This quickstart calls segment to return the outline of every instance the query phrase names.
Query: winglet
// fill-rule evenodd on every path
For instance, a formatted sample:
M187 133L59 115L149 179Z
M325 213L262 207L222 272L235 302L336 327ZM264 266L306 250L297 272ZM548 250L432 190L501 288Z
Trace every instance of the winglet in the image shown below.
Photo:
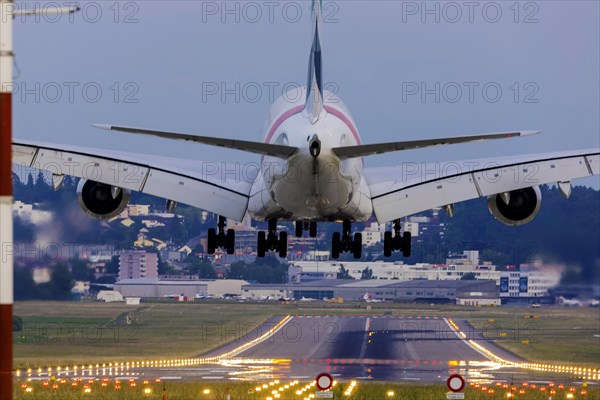
M92 124L91 126L95 128L106 130L112 130L112 126L111 125L103 124Z

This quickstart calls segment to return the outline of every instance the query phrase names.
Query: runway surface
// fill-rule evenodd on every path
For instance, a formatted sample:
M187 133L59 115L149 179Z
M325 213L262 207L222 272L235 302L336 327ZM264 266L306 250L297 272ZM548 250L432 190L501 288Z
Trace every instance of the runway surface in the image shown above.
M458 337L444 318L411 318L354 316L340 317L336 316L324 317L299 316L294 318L270 338L239 354L238 357L249 359L290 359L288 375L295 377L311 376L322 370L347 379L402 380L413 380L436 381L464 363L471 361L484 362L490 360Z
M508 364L524 361L487 340L464 321L432 317L363 316L299 316L273 317L252 331L238 333L231 342L208 353L190 359L155 362L108 368L82 368L74 376L93 377L118 377L139 379L226 380L263 381L275 379L309 381L322 372L330 372L336 379L408 382L444 382L450 374L459 373L472 382L506 382L515 379L545 382L557 380L574 381L580 378L575 374L525 370ZM39 375L31 374L32 378L47 379L47 373L41 370ZM63 371L58 374L73 378L74 371ZM506 361L498 363L498 357Z

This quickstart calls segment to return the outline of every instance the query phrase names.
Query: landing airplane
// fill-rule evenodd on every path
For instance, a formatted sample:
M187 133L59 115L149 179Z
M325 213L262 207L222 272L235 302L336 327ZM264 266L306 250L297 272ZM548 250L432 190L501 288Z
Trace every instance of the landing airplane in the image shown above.
M306 231L313 238L317 233L317 221L343 221L342 231L333 233L331 255L335 260L342 252L351 252L355 258L361 258L362 242L361 233L352 233L352 222L367 221L374 215L379 223L393 222L393 230L384 233L384 254L387 258L395 251L401 251L405 257L411 254L411 232L401 232L400 218L441 206L452 217L455 203L486 196L491 214L502 223L513 226L529 223L541 207L541 194L538 185L556 182L565 197L570 197L571 180L600 174L600 148L467 161L423 166L422 172L408 171L402 166L379 168L364 168L363 158L372 155L435 146L527 136L538 132L520 131L433 139L364 144L349 111L338 97L323 88L321 0L313 0L313 35L309 61L309 79L300 96L288 94L275 101L268 114L262 142L238 140L111 125L95 125L103 129L228 148L261 155L260 163L251 177L238 173L240 165L186 162L179 159L91 148L17 140L13 141L13 163L52 171L55 190L60 187L66 174L81 178L77 190L79 203L84 211L96 218L109 219L120 214L128 204L131 190L166 198L169 211L181 202L220 215L217 226L208 231L208 253L214 253L218 247L233 255L235 248L235 231L227 228L227 219L241 221L247 213L256 220L268 221L268 231L258 232L257 255L262 258L270 250L286 258L288 237L285 231L278 232L277 220L295 221L295 235L301 237Z

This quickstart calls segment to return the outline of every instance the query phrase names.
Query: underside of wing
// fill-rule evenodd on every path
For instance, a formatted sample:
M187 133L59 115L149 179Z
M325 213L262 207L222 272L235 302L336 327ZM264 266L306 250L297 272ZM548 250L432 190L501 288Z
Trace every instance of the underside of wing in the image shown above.
M68 175L107 185L113 188L115 196L122 189L141 192L200 208L234 220L241 221L247 209L248 199L255 173L250 169L241 166L215 162L206 162L188 161L172 158L84 147L52 144L13 139L13 164L52 172L55 181L60 181L61 176ZM257 165L254 171L258 172Z
M572 180L600 174L600 149L583 150L465 161L432 163L407 163L393 167L365 169L365 176L370 188L375 216L380 223L394 220L437 207L451 206L456 203L479 197L502 194L508 204L510 192L521 189L535 187L542 184L561 183L561 190L568 191L566 187Z

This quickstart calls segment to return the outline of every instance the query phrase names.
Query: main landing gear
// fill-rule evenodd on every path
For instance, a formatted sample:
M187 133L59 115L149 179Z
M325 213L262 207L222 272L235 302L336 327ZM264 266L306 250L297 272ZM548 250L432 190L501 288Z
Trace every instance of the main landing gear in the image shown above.
M411 233L406 231L401 235L400 230L400 220L395 220L393 224L394 236L392 236L392 231L386 231L384 235L384 257L390 257L393 251L402 251L403 257L410 257L411 253Z
M283 231L278 234L277 231L277 219L270 219L268 222L268 233L261 231L258 232L257 255L259 257L264 257L267 251L278 251L279 257L284 258L287 256L287 232Z
M332 250L331 254L333 259L338 259L340 254L346 252L352 252L355 259L360 259L362 252L362 233L355 233L353 239L351 235L351 222L347 220L343 220L343 228L342 235L338 232L333 233L332 240Z
M295 236L299 238L303 237L303 232L305 231L309 231L309 236L313 238L317 236L317 222L315 221L296 221L295 224Z
M218 229L218 234L216 229L212 228L208 230L207 250L208 254L215 254L216 248L220 248L226 250L227 254L234 254L235 250L235 231L232 229L228 229L225 233L226 222L226 218L219 216Z

